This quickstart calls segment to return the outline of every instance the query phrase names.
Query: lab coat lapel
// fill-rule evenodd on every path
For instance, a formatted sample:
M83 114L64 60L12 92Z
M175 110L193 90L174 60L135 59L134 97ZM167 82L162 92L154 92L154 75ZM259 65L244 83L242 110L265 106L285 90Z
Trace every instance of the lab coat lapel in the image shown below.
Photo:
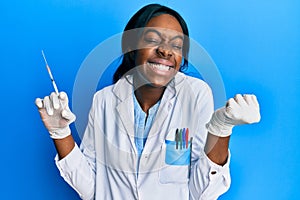
M157 112L152 126L149 133L148 138L150 138L154 137L160 140L155 142L157 144L159 143L157 142L162 143L164 140L164 134L162 134L163 127L167 125L166 122L166 120L168 116L170 113L170 108L171 110L174 102L174 97L175 93L168 87L166 90L164 95L161 101L159 108ZM157 133L160 136L158 137L157 138Z
M134 108L132 94L133 91L132 86L129 81L132 81L132 77L128 75L127 79L123 78L118 81L115 86L113 90L115 94L119 99L120 100L116 107L117 113L119 116L126 131L131 144L132 148L136 151L134 139L134 113L133 106Z
M145 147L144 152L152 152L156 146L161 146L156 144L163 144L167 133L162 131L164 130L166 131L169 125L167 121L168 120L168 116L172 113L171 111L173 108L176 98L175 99L177 90L178 91L182 84L181 84L185 77L182 73L178 72L175 77L173 81L171 81L169 85L167 87L161 100L161 102L153 123L152 127L151 127ZM148 144L147 146L147 142L149 142ZM156 135L158 134L159 136ZM152 142L149 141L151 140Z
M167 117L170 115L170 111L173 107L175 100L176 93L180 88L185 77L182 73L178 72L175 77L173 81L168 85L166 89L162 99L157 113L152 126L149 133L143 153L152 152L155 148L161 146L156 144L162 144L165 138L165 134L160 131L166 129L168 125L166 122ZM119 98L120 102L117 106L117 111L122 123L126 130L131 144L132 148L136 152L134 137L134 108L132 95L133 91L133 87L132 85L133 81L133 77L130 75L125 76L127 77L121 79L117 82L113 91L118 98ZM159 133L159 136L155 135ZM151 140L150 144L146 144L150 142Z

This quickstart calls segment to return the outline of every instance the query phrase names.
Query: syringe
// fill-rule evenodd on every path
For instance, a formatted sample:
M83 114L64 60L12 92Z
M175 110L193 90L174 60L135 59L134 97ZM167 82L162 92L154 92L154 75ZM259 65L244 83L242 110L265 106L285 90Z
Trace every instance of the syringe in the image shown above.
M50 68L48 64L44 53L42 49L41 53L42 51L42 55L44 59L46 66L46 67L48 71L48 73L49 75L53 86L56 94L59 95L58 89L55 82L51 72Z

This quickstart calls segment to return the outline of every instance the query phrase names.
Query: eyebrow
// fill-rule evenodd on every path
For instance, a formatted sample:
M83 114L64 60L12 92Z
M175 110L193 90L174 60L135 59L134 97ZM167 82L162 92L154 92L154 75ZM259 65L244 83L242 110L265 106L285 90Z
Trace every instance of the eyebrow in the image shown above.
M160 32L158 30L151 28L146 28L148 29L144 32L144 36L145 35L150 32L154 32L160 36L161 37L162 36ZM174 36L171 40L171 41L177 39L178 38L184 40L184 37L181 35L178 35Z

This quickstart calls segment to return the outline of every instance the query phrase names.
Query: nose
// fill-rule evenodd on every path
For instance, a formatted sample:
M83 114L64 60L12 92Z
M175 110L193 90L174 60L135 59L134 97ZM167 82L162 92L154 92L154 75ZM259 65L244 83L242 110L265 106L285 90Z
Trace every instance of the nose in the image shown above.
M169 58L173 56L173 53L171 49L166 45L161 45L157 47L156 52L160 57L165 58Z

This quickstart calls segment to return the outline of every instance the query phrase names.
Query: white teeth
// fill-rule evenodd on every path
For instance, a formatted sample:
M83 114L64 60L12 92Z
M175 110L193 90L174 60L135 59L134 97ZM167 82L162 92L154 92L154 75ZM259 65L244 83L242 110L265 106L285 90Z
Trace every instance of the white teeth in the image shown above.
M150 65L156 69L163 71L168 71L172 68L166 65L151 63L149 63Z

